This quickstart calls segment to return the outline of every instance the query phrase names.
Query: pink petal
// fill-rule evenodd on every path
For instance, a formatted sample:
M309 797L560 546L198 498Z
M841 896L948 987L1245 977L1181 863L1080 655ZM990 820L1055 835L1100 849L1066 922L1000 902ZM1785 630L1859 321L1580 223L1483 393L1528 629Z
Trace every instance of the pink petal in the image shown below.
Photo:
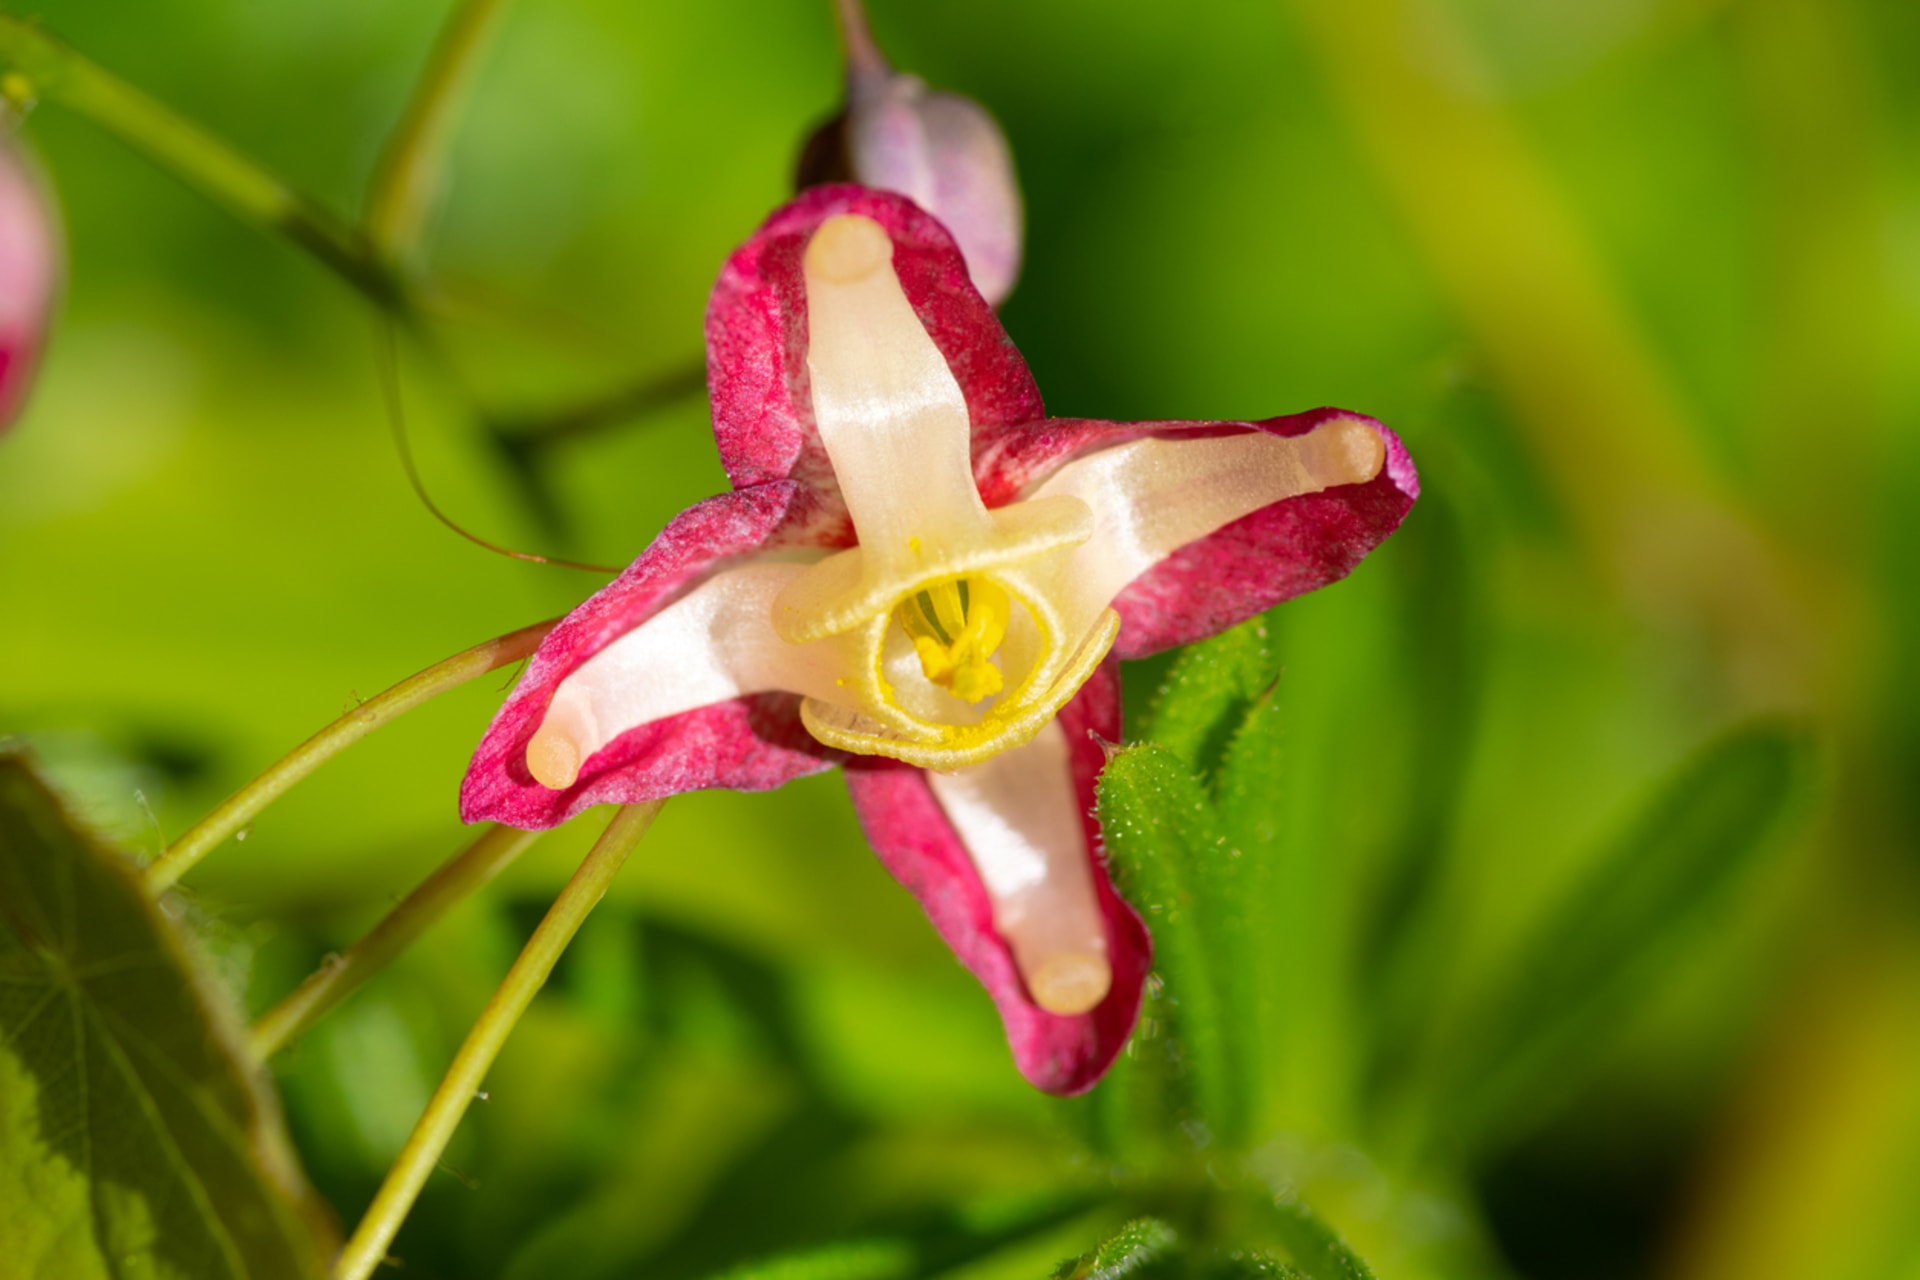
M44 340L61 274L62 252L59 233L41 180L30 158L0 140L0 432L15 420L29 390Z
M525 829L550 828L597 804L639 802L703 788L766 790L831 766L838 757L818 744L798 721L798 696L776 692L736 698L649 723L626 733L586 760L573 787L555 792L537 783L526 770L525 751L560 680L614 640L635 628L730 559L792 541L806 495L793 483L777 482L710 498L678 516L622 575L569 614L544 641L480 743L461 788L461 812L464 822L490 820Z
M1342 578L1398 526L1420 492L1416 469L1397 435L1378 422L1363 418L1379 432L1387 449L1381 473L1365 484L1346 485L1277 502L1181 548L1135 580L1112 603L1123 621L1114 655L1132 660L1213 635L1278 603ZM1282 436L1301 436L1329 418L1362 416L1327 408L1255 422L1116 422L1052 418L1021 433L1002 433L987 454L976 449L976 473L983 499L990 507L1004 504L1072 458L1147 435L1202 437L1255 429Z
M717 443L729 476L737 488L788 477L820 495L824 506L838 507L834 475L813 425L806 357L807 336L802 254L814 230L830 216L851 212L871 218L887 230L895 245L894 264L906 296L950 366L964 394L978 441L1002 428L1035 421L1045 415L1041 397L1024 363L973 282L948 230L905 197L852 185L813 187L777 211L727 262L715 287L706 319L709 380ZM851 533L843 529L830 539L844 543Z
M991 902L963 845L933 796L922 771L891 761L862 756L846 762L849 787L866 835L887 868L919 901L942 938L988 991L1002 1017L1017 1067L1033 1085L1048 1092L1070 1096L1091 1088L1107 1070L1133 1030L1151 957L1150 941L1141 919L1113 890L1093 813L1095 783L1106 756L1094 736L1117 742L1121 731L1117 663L1104 664L1058 716L1071 746L1075 786L1102 911L1107 923L1112 986L1106 999L1087 1014L1069 1017L1050 1014L1031 1002L1009 949L993 929Z

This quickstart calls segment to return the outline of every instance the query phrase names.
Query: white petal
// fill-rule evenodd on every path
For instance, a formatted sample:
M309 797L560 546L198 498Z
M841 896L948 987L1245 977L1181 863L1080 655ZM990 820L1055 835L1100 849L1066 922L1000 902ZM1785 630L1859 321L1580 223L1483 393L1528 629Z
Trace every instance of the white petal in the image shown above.
M1067 737L1057 721L1050 721L1031 742L954 773L928 773L932 791L964 843L993 904L995 930L1007 941L1034 1001L1054 1013L1083 1013L1104 998L1111 981L1104 922L1096 899L1089 853L1072 778Z
M593 656L562 680L528 749L529 768L544 785L558 789L572 784L582 762L621 734L640 725L749 693L783 689L821 698L836 697L846 665L845 645L833 640L803 645L788 644L773 631L772 600L807 564L760 560L718 573Z
M964 397L947 363L909 304L892 266L892 240L876 222L857 215L839 215L824 222L811 239L804 256L808 327L808 364L815 421L871 571L884 574L890 561L910 551L938 554L936 543L951 537L970 544L980 536L988 520L973 480L970 451L970 422Z
M1065 570L1074 619L1094 617L1136 578L1172 552L1274 502L1374 478L1385 460L1384 444L1374 427L1354 417L1329 419L1301 437L1281 437L1258 431L1206 438L1146 438L1103 449L1067 463L1034 490L1033 496L1073 495L1087 503L1094 513L1094 535L1072 553Z

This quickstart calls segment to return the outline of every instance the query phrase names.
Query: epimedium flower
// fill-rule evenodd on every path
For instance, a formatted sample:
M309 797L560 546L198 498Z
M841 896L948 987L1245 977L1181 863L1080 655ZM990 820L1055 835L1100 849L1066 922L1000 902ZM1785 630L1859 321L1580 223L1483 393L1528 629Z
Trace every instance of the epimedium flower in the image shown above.
M1091 811L1103 745L1121 736L1117 661L1190 642L1344 575L1400 522L1419 492L1413 464L1393 433L1371 419L1330 408L1257 422L1111 422L1047 417L1035 385L940 222L899 195L846 185L811 189L777 212L725 265L707 312L709 378L717 442L734 489L682 512L618 579L570 614L546 639L480 744L462 789L463 817L544 829L599 803L644 801L708 786L760 791L840 763L868 840L998 1005L1018 1068L1040 1089L1069 1094L1089 1088L1113 1061L1135 1022L1151 949L1144 925L1111 886Z

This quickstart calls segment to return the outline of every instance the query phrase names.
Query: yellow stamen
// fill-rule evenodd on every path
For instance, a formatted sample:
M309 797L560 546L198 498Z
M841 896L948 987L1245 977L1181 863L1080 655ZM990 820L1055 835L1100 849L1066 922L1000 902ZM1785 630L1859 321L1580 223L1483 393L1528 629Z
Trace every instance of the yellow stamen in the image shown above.
M1002 691L1004 683L1001 671L989 661L1005 637L1011 607L1006 591L986 578L963 578L935 584L919 592L896 609L896 616L913 643L925 678L972 704Z

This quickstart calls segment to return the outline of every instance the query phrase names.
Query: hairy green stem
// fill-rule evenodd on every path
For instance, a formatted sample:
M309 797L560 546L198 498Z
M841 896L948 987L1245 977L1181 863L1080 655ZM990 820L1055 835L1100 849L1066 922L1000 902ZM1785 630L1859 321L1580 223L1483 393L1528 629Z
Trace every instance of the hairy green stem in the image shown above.
M485 642L423 670L366 701L319 732L234 793L164 851L145 871L146 886L156 895L173 886L185 872L272 802L334 755L400 715L469 680L530 655L558 619L543 622Z
M365 229L375 249L391 262L403 262L415 248L440 187L446 152L458 113L473 80L481 57L506 8L506 0L463 0L451 12L377 170L366 207Z
M664 802L657 801L621 808L546 914L472 1028L336 1264L334 1280L366 1280L379 1265L511 1031L550 974L559 957L599 901Z
M235 149L20 18L0 14L0 71L7 96L21 101L45 97L89 119L250 224L296 243L385 310L403 310L399 285L357 231Z
M445 863L387 914L373 929L341 954L331 958L251 1028L250 1045L256 1059L266 1061L386 965L459 902L492 879L540 834L490 824L488 829L459 854Z

